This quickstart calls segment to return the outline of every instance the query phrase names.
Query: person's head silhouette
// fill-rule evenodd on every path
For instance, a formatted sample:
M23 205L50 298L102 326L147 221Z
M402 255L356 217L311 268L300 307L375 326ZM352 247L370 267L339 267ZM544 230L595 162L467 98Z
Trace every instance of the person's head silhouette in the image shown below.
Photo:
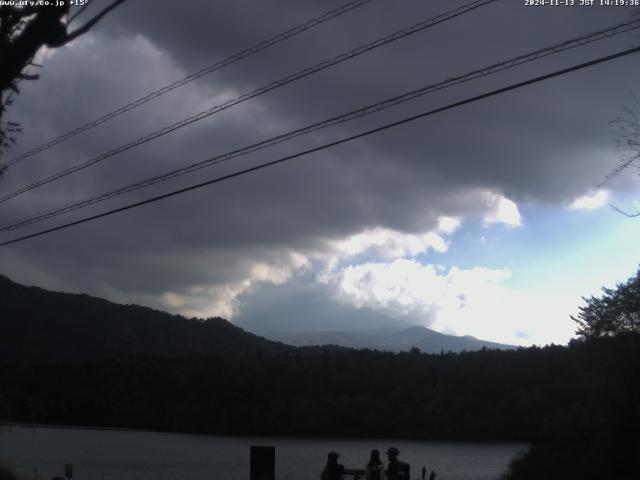
M388 458L390 461L394 461L397 460L397 456L398 456L400 452L399 451L397 448L392 446L392 447L389 448L386 453Z
M377 449L373 449L371 452L369 463L372 464L376 464L381 463L380 460L380 454L378 450Z

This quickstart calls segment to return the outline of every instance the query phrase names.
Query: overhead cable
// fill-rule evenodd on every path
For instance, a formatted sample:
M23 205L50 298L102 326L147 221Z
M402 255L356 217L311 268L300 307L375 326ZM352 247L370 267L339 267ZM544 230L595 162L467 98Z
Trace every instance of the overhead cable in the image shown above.
M253 46L243 50L172 83L150 93L136 100L118 108L96 119L63 134L39 146L17 156L4 163L3 166L8 167L68 140L77 135L92 129L124 113L131 110L204 76L259 52L308 30L313 28L373 1L374 0L354 0L324 14L309 20L286 31L278 34Z
M42 221L159 183L211 166L240 157L312 132L357 119L417 98L433 92L445 89L472 80L490 75L555 54L621 34L640 27L640 18L604 29L509 59L505 61L408 92L295 130L228 152L121 187L71 204L34 215L25 217L0 225L0 231L9 231Z
M589 67L640 52L640 47L635 47L609 55L533 78L522 82L517 83L425 112L354 135L265 163L183 188L94 215L7 241L0 243L0 247L5 246L50 233L94 220L185 193L194 190L282 163L342 144L421 119L432 115L527 86Z
M132 141L45 178L32 183L13 192L0 197L0 204L17 196L91 166L130 149L153 140L241 103L250 99L284 86L337 64L416 33L469 12L482 6L498 0L478 0L456 8L445 13L398 31L319 63L266 85L216 106Z

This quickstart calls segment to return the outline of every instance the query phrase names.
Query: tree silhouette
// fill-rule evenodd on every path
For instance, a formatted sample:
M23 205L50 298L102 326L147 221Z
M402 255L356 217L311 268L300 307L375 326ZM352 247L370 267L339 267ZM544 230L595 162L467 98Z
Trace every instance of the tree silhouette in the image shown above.
M608 174L603 183L624 172L632 172L640 175L640 120L637 109L640 108L640 99L634 95L633 97L634 105L624 107L622 114L612 122L613 126L613 140L620 157L619 165ZM640 212L628 212L612 205L612 208L618 212L628 217L640 217Z
M599 298L593 297L583 298L587 305L579 308L580 312L576 317L570 317L579 324L579 328L576 333L584 338L611 336L627 332L635 332L640 333L640 269L638 272L625 283L617 285L615 289L602 288L603 296Z
M0 6L0 157L5 149L15 142L15 135L20 132L20 126L14 122L4 121L3 116L12 102L14 96L20 92L19 83L24 80L37 80L39 75L27 72L29 67L42 67L33 63L33 59L41 47L58 48L68 43L87 32L111 11L126 0L115 0L79 27L71 31L71 24L89 7L90 1L79 2L82 6L70 13L70 2L60 2L61 5L14 6L4 5ZM5 169L0 167L0 176Z

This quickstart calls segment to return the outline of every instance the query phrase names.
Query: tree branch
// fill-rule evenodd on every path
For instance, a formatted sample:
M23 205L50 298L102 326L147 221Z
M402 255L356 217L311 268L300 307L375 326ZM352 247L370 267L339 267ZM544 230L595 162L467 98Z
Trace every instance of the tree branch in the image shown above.
M68 26L71 22L72 22L80 15L86 10L89 5L89 2L85 4L77 10L75 12L69 19L67 23Z
M66 35L65 43L69 42L81 35L85 33L89 30L96 24L106 15L120 4L125 2L127 0L117 0L113 2L113 3L106 7L99 13L81 27L73 32Z
M615 211L629 218L633 218L640 217L640 212L635 213L633 214L626 212L622 210L616 206L612 204L608 205Z
M36 74L31 74L21 73L19 78L25 80L36 80L40 78L40 75Z

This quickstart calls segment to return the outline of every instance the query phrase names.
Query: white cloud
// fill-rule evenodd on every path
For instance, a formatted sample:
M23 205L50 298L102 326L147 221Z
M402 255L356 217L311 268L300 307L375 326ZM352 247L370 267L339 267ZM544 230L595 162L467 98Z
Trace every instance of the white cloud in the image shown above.
M513 344L532 343L565 342L572 336L574 328L568 317L575 307L575 297L561 292L525 293L512 290L504 284L513 276L510 270L479 267L468 269L453 267L448 271L436 265L422 264L414 260L398 259L391 262L369 263L347 267L335 273L333 280L337 299L360 308L365 307L396 317L402 317L412 323L421 323L438 331L462 335L472 335L480 338ZM545 298L545 302L540 302L539 298ZM524 331L528 337L523 338Z
M448 244L444 236L454 233L459 227L461 223L460 218L443 216L439 218L436 228L427 232L417 233L406 233L386 228L380 227L366 229L358 233L337 241L330 242L329 246L335 257L333 261L354 256L365 253L369 253L384 259L392 259L406 257L414 257L431 249L440 253L448 251Z
M429 232L418 234L408 234L385 228L378 227L364 231L333 243L334 250L340 257L349 257L368 252L372 253L382 258L398 258L408 256L412 257L432 249L439 252L445 252L448 246L444 238L436 232Z
M388 261L405 257L413 257L431 250L443 253L449 248L445 236L454 232L460 225L460 219L452 217L441 217L435 230L422 233L411 234L380 227L366 230L337 241L329 241L312 251L303 252L292 250L281 252L266 259L246 259L244 271L238 280L221 285L205 285L195 286L181 292L169 291L162 293L159 302L161 307L187 316L206 317L218 315L229 319L233 318L241 306L238 301L238 297L260 283L276 285L280 285L292 280L295 275L313 269L313 262L321 269L317 276L318 281L325 284L333 282L342 261L364 253ZM405 296L404 301L409 303L409 297Z
M246 280L244 281L222 286L202 287L197 287L191 288L185 295L169 294L174 298L179 297L183 303L179 306L182 314L188 317L206 318L213 316L220 316L224 318L230 318L238 308L237 297L251 286L251 282ZM167 299L167 293L162 297Z
M358 307L367 307L403 315L418 312L433 305L440 305L446 302L448 288L446 279L438 274L435 267L431 265L424 266L414 260L398 259L388 263L367 263L347 267L336 274L335 281L339 298Z
M214 316L220 316L231 320L240 307L238 297L259 283L267 283L277 285L283 284L290 280L294 274L303 271L309 267L310 261L306 256L297 252L288 252L276 256L271 262L263 261L249 262L243 278L239 280L220 285L205 285L193 286L180 293L171 291L164 292L160 297L160 306L171 311L179 312L188 317L204 318Z
M453 217L442 217L433 231L411 234L384 228L368 229L338 241L329 241L312 251L304 252L289 250L261 259L246 259L244 270L239 279L222 285L203 285L193 286L180 292L166 291L157 300L149 299L147 303L155 303L162 308L189 316L201 317L220 316L231 320L241 306L238 301L238 297L260 283L276 285L281 285L291 280L295 275L311 269L314 261L320 268L317 278L320 283L328 283L332 282L341 262L360 254L366 253L376 258L391 260L406 257L412 257L430 250L445 252L449 247L444 235L453 233L460 226L460 220Z
M368 263L346 267L334 275L334 283L337 289L337 296L342 301L351 303L358 307L366 307L382 311L388 314L418 317L428 324L441 317L443 311L457 311L467 308L469 301L489 295L494 297L492 290L499 284L510 277L511 273L507 270L494 270L478 267L468 270L463 270L453 266L447 273L441 273L442 268L434 265L424 265L414 260L399 259L386 263ZM441 325L442 328L448 327L460 331L455 325Z
M175 308L179 308L184 306L187 301L186 296L178 294L174 292L166 292L161 295L161 301L168 307Z
M434 328L441 330L449 328L460 334L468 334L478 337L511 344L528 344L565 343L574 335L575 327L568 316L575 312L575 295L571 292L546 290L541 292L529 291L525 292L512 290L501 284L491 284L475 283L465 290L465 307L456 309L448 308L440 311Z
M438 230L443 233L450 234L454 233L461 225L461 219L457 217L444 216L439 218L438 225Z
M491 209L490 213L486 214L484 218L485 225L491 225L501 223L511 227L517 227L522 225L522 219L517 204L511 200L503 196L492 193L489 193L490 197L489 202Z
M419 263L414 257L427 251L446 252L449 247L447 237L460 227L461 219L443 216L433 230L421 233L405 233L381 227L367 229L340 240L328 242L312 251L306 252L287 251L267 260L248 262L243 279L223 285L195 287L186 292L166 292L161 298L165 306L191 316L205 317L215 315L232 318L241 307L238 297L260 284L285 285L302 272L323 266L315 280L333 290L336 301L375 310L395 318L403 318L411 323L420 323L440 331L509 343L545 343L549 341L548 329L554 327L551 319L566 330L566 322L559 322L551 313L564 299L559 297L557 302L540 303L534 296L511 291L505 284L511 277L511 270L476 267L468 269L453 267L448 270L439 265ZM488 208L491 212L485 218L486 223L502 223L513 226L521 224L517 204L504 197L490 193ZM347 265L346 261L362 254L373 260L365 263ZM573 331L561 331L553 338L559 342L567 340ZM548 332L541 338L540 320L545 323Z
M290 279L294 272L309 266L310 262L306 256L297 252L290 252L283 263L278 262L278 266L264 262L257 263L252 266L249 273L248 281L253 282L263 282L272 283L278 285L283 283Z
M576 198L569 206L570 209L575 210L584 210L582 209L591 210L596 209L606 205L609 199L609 191L601 189L589 194Z

